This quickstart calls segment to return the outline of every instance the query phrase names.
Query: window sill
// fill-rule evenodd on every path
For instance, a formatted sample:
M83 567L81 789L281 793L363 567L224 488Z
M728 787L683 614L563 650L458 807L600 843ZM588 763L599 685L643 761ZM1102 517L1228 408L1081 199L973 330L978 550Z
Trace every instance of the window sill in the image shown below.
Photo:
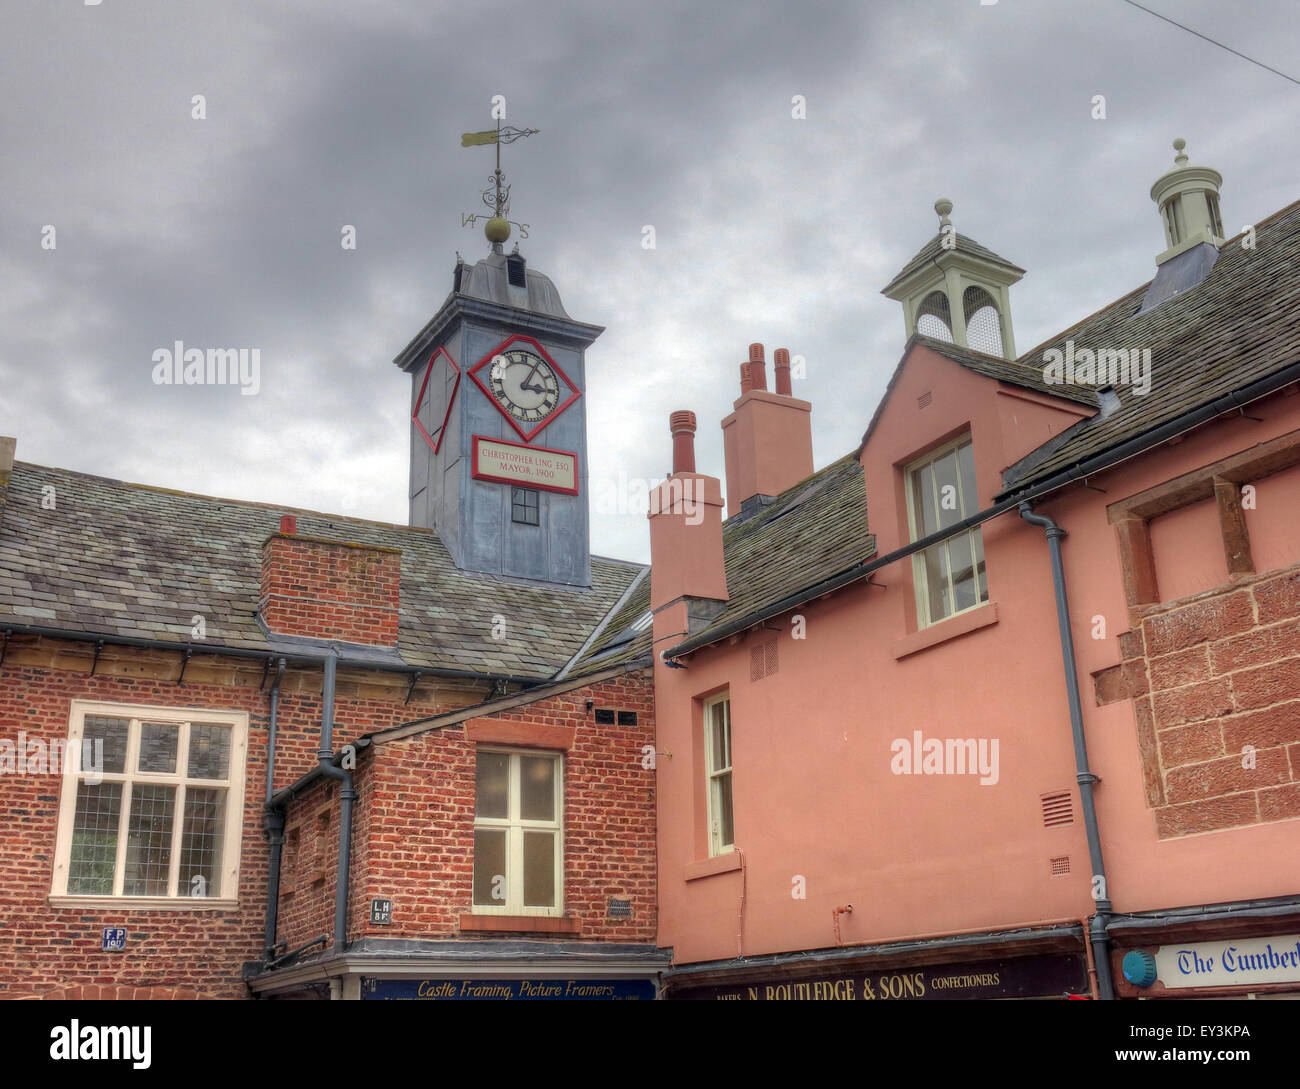
M47 899L52 907L85 910L100 909L118 911L144 910L207 911L222 911L239 909L238 899L226 899L187 897L130 897L61 895L50 894Z
M577 934L581 930L578 919L558 916L523 916L463 913L460 917L460 931L465 932L482 932L486 931L556 933Z
M708 859L690 863L685 867L684 880L688 882L722 873L733 871L741 868L741 858L739 853L734 850Z
M981 606L963 612L894 641L892 648L893 657L897 660L988 626L998 623L998 611L996 602L988 602Z

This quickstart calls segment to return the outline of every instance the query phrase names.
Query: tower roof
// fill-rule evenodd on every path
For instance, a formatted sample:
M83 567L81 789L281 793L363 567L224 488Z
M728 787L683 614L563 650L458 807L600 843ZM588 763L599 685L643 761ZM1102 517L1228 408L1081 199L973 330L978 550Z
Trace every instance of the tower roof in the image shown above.
M452 292L503 305L522 308L541 314L572 320L565 310L555 285L546 275L526 267L525 260L520 254L491 253L474 264L461 264L457 266L457 288ZM518 287L518 279L521 272L525 283Z
M911 259L904 266L882 290L887 297L901 284L920 268L937 260L943 255L954 253L968 255L997 266L1020 277L1026 271L985 247L969 236L958 232L952 232L951 236L956 244L944 247L946 232L941 230Z

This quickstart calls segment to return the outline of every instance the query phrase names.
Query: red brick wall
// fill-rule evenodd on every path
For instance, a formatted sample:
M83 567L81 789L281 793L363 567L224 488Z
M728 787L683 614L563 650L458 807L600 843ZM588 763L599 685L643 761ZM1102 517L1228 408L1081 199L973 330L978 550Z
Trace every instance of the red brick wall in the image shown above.
M654 772L642 768L643 746L655 744L652 678L649 670L575 690L480 722L506 722L572 729L573 744L565 756L564 809L564 899L566 916L578 930L550 936L533 932L512 935L531 939L654 942L656 933ZM461 931L461 915L471 911L476 746L463 723L375 746L361 757L357 786L349 934L393 938L486 938L492 933ZM320 784L292 804L287 828L299 827L299 859L329 858L328 872L304 885L296 875L294 890L282 899L282 934L292 947L332 930L337 809L336 790ZM637 711L637 726L596 726L587 699L597 707ZM372 927L369 922L370 897L393 899L393 924ZM631 918L608 919L609 898L632 900ZM313 814L323 806L326 793L333 793L330 824L317 829Z
M400 552L325 540L275 534L264 544L259 609L270 630L283 634L336 639L369 645L394 646L398 637L400 570Z
M1135 611L1140 624L1120 639L1126 662L1107 678L1098 677L1099 700L1123 692L1134 697L1148 804L1156 810L1158 835L1165 838L1236 826L1300 817L1300 567L1235 581L1208 593Z
M261 690L262 664L196 656L188 667L183 687L174 683L180 667L178 654L106 647L91 678L89 646L13 637L0 675L0 738L16 740L19 731L45 742L66 738L73 698L128 704L249 712L250 727L237 909L222 910L73 909L49 905L61 784L59 776L0 775L0 998L42 994L66 988L170 988L209 997L242 998L248 993L239 976L243 962L262 960L268 849L261 827L267 752L268 692ZM280 705L275 782L277 789L292 782L316 764L321 709L319 669L287 672ZM372 730L447 710L483 696L450 688L437 696L458 701L444 706L417 698L405 706L406 678L393 681L393 699L371 697L342 672L336 709L339 744ZM320 891L331 907L309 938L332 929L332 902L337 838L326 846L328 875ZM110 925L129 929L125 953L101 953L101 928ZM330 835L337 836L337 793L331 799ZM358 834L353 857L364 863L364 838Z

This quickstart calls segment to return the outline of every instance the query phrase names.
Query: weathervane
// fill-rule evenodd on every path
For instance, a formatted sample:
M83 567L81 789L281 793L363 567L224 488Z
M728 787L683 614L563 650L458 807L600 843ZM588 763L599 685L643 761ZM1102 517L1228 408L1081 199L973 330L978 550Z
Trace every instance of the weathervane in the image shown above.
M496 166L489 185L482 192L482 200L487 207L493 210L493 216L486 221L485 234L492 246L494 252L501 252L501 244L509 238L511 221L506 217L510 209L510 186L505 184L501 166L501 145L511 143L520 138L539 133L539 129L522 129L511 126L503 127L499 118L496 129L462 134L462 147L490 144L496 144ZM473 213L462 213L462 226L475 224L480 215ZM521 238L528 238L528 224L517 223Z

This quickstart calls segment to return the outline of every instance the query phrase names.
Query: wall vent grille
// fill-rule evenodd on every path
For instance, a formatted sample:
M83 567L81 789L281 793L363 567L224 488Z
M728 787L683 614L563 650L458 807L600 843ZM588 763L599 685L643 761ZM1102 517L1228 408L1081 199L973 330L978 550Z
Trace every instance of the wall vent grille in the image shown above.
M1061 856L1049 859L1050 872L1054 876L1068 875L1070 872L1070 856Z
M751 647L751 681L758 681L777 672L779 667L778 652L778 642L773 639Z
M1047 794L1041 796L1042 813L1044 827L1055 827L1073 824L1074 819L1071 794L1067 791Z
M923 409L929 406L932 401L932 391L927 391L918 397L917 403L918 409Z

